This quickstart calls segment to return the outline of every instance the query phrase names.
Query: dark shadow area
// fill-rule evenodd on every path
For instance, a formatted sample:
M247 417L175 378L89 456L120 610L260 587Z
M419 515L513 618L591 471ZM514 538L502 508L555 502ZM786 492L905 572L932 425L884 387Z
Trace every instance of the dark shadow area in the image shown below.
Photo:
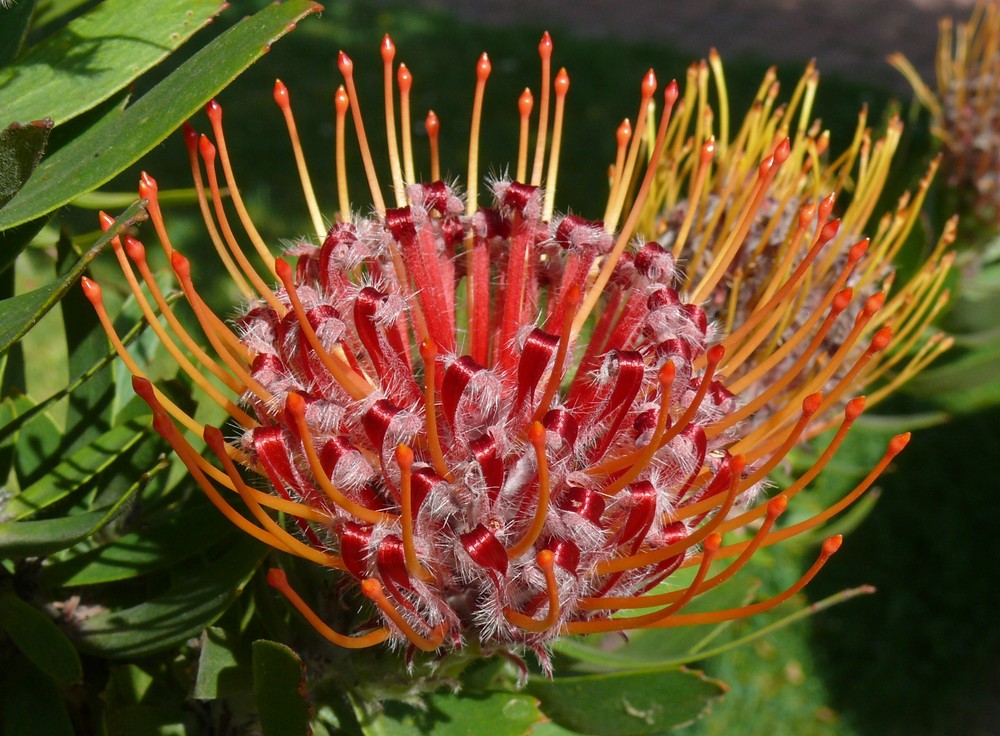
M848 539L837 559L811 586L811 597L819 598L862 581L876 585L878 594L834 610L815 620L813 645L834 706L853 723L859 734L875 736L953 735L994 736L1000 733L1000 629L996 624L1000 601L1000 506L997 496L1000 489L994 459L1000 456L1000 410L994 408L916 434L892 473L879 483L885 491L874 513Z

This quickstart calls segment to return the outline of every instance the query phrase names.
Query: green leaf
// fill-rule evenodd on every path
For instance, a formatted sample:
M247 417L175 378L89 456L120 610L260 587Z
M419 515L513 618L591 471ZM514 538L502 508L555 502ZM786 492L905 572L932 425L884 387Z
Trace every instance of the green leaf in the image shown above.
M293 650L280 643L266 640L257 640L252 646L253 687L261 728L265 736L306 736L309 732L310 706L304 696L306 689L302 662Z
M81 276L88 265L114 237L118 236L124 229L146 217L141 201L136 202L117 218L114 224L80 259L75 266L53 282L27 293L0 301L0 355L6 352L15 342L19 340L57 303ZM6 211L6 208L0 211L0 219Z
M4 207L23 187L40 163L49 139L52 123L51 119L35 120L28 118L24 124L12 123L0 132L0 210Z
M285 3L272 5L239 23L206 46L114 120L103 120L44 160L27 184L9 204L0 211L0 230L31 220L71 201L77 197L96 188L136 161L160 142L265 52L271 44L290 30L302 18L322 8L308 0L289 0Z
M714 702L728 690L725 685L698 672L681 669L647 669L620 673L592 675L552 679L532 678L527 685L527 691L539 699L541 711L558 725L579 733L597 736L636 736L659 733L691 723L707 713Z
M0 489L4 489L13 463L14 453L16 445L17 435L13 432L6 431L14 422L17 418L32 407L32 402L24 396L18 396L5 399L0 405L0 429Z
M0 66L8 64L15 58L22 48L35 5L35 0L24 0L4 9L3 22L0 26Z
M207 504L200 504L194 508L178 512L171 510L160 523L123 536L111 542L45 566L40 573L43 583L48 587L81 586L99 584L134 578L144 574L168 567L203 551L216 542L220 523L225 523L215 508Z
M530 732L533 725L539 723L542 718L534 698L522 693L496 692L487 693L464 691L459 695L448 693L436 693L425 697L425 708L420 708L393 700L382 703L383 710L369 713L364 704L354 701L354 708L366 736L419 736L432 733L436 736L466 736L470 734L489 734L493 736L522 736Z
M78 647L84 652L112 658L140 657L165 650L196 636L219 617L235 599L242 587L250 578L266 552L266 548L251 538L242 536L222 557L207 564L196 572L180 579L167 591L151 600L121 611L110 611L87 619L80 624L78 631Z
M106 0L87 13L75 19L33 47L15 63L0 71L0 86L8 103L4 110L5 120L23 122L48 117L58 125L92 108L126 86L169 55L226 7L217 0L159 0L153 3L130 0Z
M51 679L21 656L9 659L0 670L0 733L13 735L28 734L44 734L48 736L73 736L74 730L58 687Z
M209 627L202 633L198 669L192 697L198 700L213 700L237 693L248 692L253 688L253 676L250 668L242 666L238 650L239 643L237 633L218 627Z
M75 649L61 629L46 615L20 598L9 587L0 587L0 627L27 658L57 683L69 683L81 681L83 675L81 662Z
M147 435L144 431L131 424L114 428L62 461L34 483L10 500L4 513L15 520L24 518L64 498L85 486L120 457L132 451L135 445Z

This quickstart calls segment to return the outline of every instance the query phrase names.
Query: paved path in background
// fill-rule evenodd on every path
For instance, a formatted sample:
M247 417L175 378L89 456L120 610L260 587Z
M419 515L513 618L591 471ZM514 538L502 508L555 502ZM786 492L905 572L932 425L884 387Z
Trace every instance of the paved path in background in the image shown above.
M527 25L569 30L578 35L648 41L663 41L699 59L714 45L726 59L749 53L777 62L817 59L821 71L875 84L905 94L909 87L884 59L892 51L903 51L928 79L932 75L937 36L937 19L943 15L966 19L975 0L648 0L412 0L417 6L447 10L467 21L493 25Z

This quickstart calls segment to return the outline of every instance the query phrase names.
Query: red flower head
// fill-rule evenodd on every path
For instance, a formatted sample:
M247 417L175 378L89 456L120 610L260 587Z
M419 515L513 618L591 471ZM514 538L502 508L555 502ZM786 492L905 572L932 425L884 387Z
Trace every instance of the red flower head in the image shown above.
M485 53L478 63L466 193L439 180L437 118L428 115L432 181L416 181L409 113L410 72L400 64L394 85L392 41L382 43L393 208L384 204L348 56L339 55L345 86L336 93L339 209L329 229L310 187L285 86L278 82L274 93L286 120L319 242L300 241L280 258L273 257L245 211L227 154L219 104L207 106L215 143L187 128L185 135L208 232L227 270L248 298L241 317L226 325L198 295L188 260L170 245L150 176L139 185L156 231L209 346L186 334L150 274L141 243L127 236L114 249L149 322L180 365L232 419L221 429L197 423L143 376L107 323L96 283L84 283L162 433L208 496L231 521L266 544L357 579L362 607L336 631L292 590L280 568L267 578L327 639L349 648L388 642L430 651L474 644L488 649L540 648L557 635L706 623L746 616L772 607L800 590L841 542L828 538L816 563L792 588L775 598L738 609L684 614L692 598L727 581L757 550L819 526L862 494L907 442L908 434L894 438L881 461L850 495L815 517L778 529L775 523L787 504L819 474L863 409L864 397L847 400L836 434L810 470L772 499L760 493L761 484L808 427L843 404L861 370L890 342L890 328L864 329L883 303L881 294L868 298L845 328L838 327L853 295L845 281L865 248L849 245L828 276L797 361L758 371L740 362L781 327L768 318L814 288L810 268L838 228L826 204L806 209L800 220L803 253L764 299L725 335L686 297L675 255L656 242L636 241L637 221L658 169L679 90L673 82L658 94L652 70L643 78L635 131L624 125L604 223L553 214L568 73L550 73L551 41L546 33L540 46L543 69L535 153L529 162L530 91L518 100L522 123L515 178L492 181L487 204L480 202L478 148L482 101L490 66ZM344 127L351 111L375 208L369 215L351 215L344 173ZM789 154L783 138L762 152L763 162L746 174L745 187L765 187ZM220 162L236 214L265 269L256 271L239 245L221 196L216 166ZM688 584L669 590L659 586L683 566L697 570ZM133 270L137 269L174 335L159 324ZM394 86L400 94L402 154L397 143ZM700 285L704 294L723 284L720 268ZM210 463L190 442L205 442L218 460ZM631 619L615 615L631 607L654 609Z

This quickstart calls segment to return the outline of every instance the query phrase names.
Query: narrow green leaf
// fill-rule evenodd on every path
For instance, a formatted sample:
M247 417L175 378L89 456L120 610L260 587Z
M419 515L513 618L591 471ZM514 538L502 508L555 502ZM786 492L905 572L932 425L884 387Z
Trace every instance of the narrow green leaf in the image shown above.
M381 710L371 713L361 702L354 701L355 712L366 736L421 736L428 733L437 736L466 736L470 734L489 734L493 736L522 736L531 732L532 726L543 720L534 697L521 693L499 692L487 693L464 691L459 695L448 693L436 693L425 697L426 708L419 708L394 700L381 703Z
M0 210L22 189L39 164L47 146L53 122L49 119L37 119L27 118L22 125L15 122L0 131Z
M63 460L38 480L11 499L4 513L16 520L22 519L64 498L85 486L120 457L130 452L147 434L138 427L131 424L114 428Z
M172 511L156 525L148 526L108 543L45 566L41 572L41 579L47 587L85 586L129 579L171 566L205 550L217 541L220 522L225 523L215 508L207 504L200 504L192 509L186 509L179 513Z
M78 630L78 647L84 652L112 658L127 658L144 656L168 649L198 634L217 619L235 599L242 587L250 578L266 552L266 548L251 538L242 536L222 557L207 564L200 570L177 581L175 585L156 598L128 609L103 613L83 621Z
M309 0L289 0L285 3L272 5L244 20L210 43L131 106L118 119L102 121L44 160L27 184L9 204L0 211L0 230L40 216L96 188L139 159L200 108L268 49L271 44L293 28L296 22L322 8Z
M12 467L17 438L17 433L4 431L13 424L17 418L32 407L33 402L23 396L6 398L0 405L0 431L0 489L4 489ZM5 512L0 511L4 516Z
M18 597L10 588L0 586L0 627L27 658L46 674L58 683L69 683L81 681L83 675L81 662L75 649L61 629L46 615Z
M713 703L728 690L721 682L705 677L702 673L680 669L647 669L627 672L552 679L532 678L527 685L527 691L539 699L542 712L558 725L578 733L599 736L640 736L646 734L656 734L691 723L706 714Z
M306 736L309 732L310 706L305 697L306 689L302 662L292 649L277 642L259 639L252 644L253 688L261 727L265 736Z
M18 434L14 462L14 469L19 488L23 489L29 486L44 474L54 461L60 441L60 430L51 415L46 412L37 412L31 421L25 424ZM23 397L25 403L35 404L29 397ZM23 411L22 416L28 414L29 410Z
M0 301L0 354L5 353L14 343L22 338L65 294L81 276L88 265L114 237L118 236L123 230L136 222L145 219L146 215L141 202L136 202L119 216L107 233L103 234L75 265L61 277L46 285L30 292ZM0 219L6 211L6 208L0 211Z
M237 693L250 692L253 687L253 674L250 667L243 666L238 651L239 643L237 633L218 627L208 627L202 634L198 668L192 698L199 700L213 700Z
M27 34L28 27L35 7L35 0L24 0L4 9L3 21L0 25L0 66L8 64L17 56L21 49Z
M106 0L87 13L75 19L33 47L16 62L0 71L0 84L7 102L4 109L5 122L13 121L22 122L48 117L58 125L90 109L130 83L168 56L224 9L225 5L217 0L160 0L154 3L138 3L133 0Z

